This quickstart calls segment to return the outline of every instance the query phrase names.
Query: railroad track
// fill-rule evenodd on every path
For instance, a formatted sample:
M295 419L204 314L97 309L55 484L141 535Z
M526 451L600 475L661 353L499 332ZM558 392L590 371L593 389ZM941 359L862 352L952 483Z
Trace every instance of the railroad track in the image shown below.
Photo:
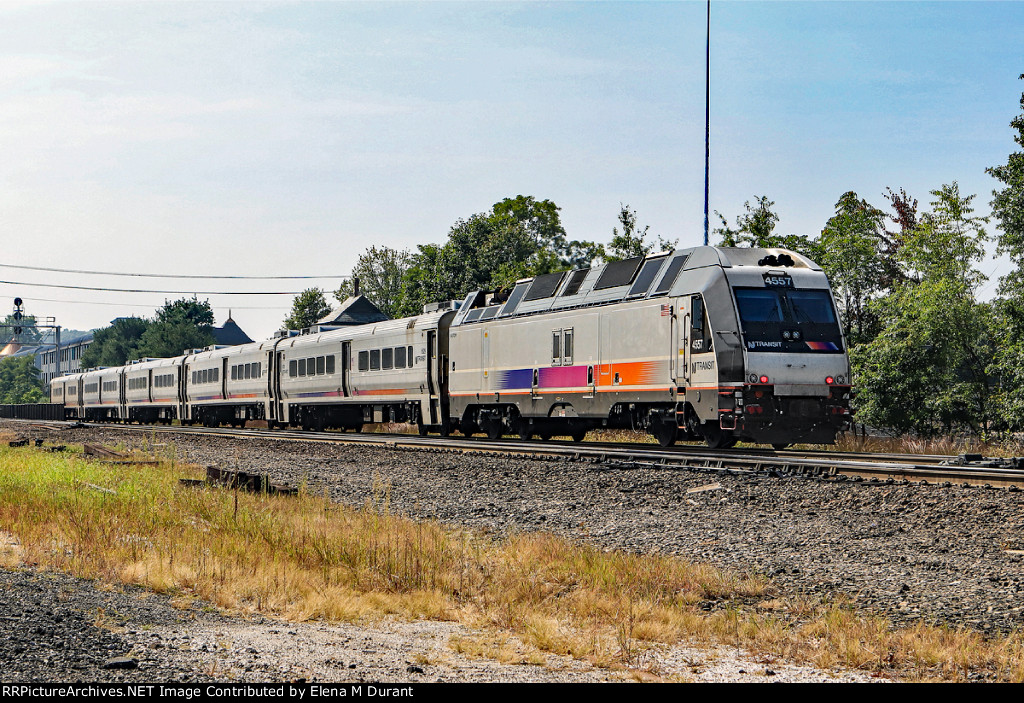
M831 451L778 451L758 449L711 450L703 446L681 445L667 449L643 444L505 440L453 437L422 437L407 434L314 432L285 430L119 425L87 423L20 421L34 426L60 428L72 426L163 434L170 433L237 438L255 438L293 441L341 443L409 450L478 453L593 462L601 470L637 468L686 469L715 473L817 477L872 482L980 486L1018 490L1024 487L1024 461L1004 460L984 459L957 466L958 457L934 455L878 454Z

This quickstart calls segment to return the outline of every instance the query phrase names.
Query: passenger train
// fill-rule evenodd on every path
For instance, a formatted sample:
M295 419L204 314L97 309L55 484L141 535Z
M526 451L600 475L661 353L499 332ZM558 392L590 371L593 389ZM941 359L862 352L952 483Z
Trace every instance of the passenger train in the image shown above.
M121 367L90 370L52 380L51 401L64 404L66 417L93 420L240 426L257 419L271 427L298 426L309 430L336 429L360 431L365 423L402 422L417 424L421 433L535 437L570 436L578 442L593 428L627 428L648 431L665 447L679 440L705 440L710 447L726 448L740 441L786 446L794 442L829 443L850 423L850 367L828 280L818 265L799 254L781 249L695 247L523 279L504 292L477 291L418 316L362 325L284 332L264 342L191 351L171 359L143 359Z

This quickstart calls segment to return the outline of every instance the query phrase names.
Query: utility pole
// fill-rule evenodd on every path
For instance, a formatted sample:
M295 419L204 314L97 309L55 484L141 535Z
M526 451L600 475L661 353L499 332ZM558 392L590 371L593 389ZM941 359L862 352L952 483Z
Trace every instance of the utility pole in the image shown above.
M709 246L709 133L710 105L710 16L711 0L707 0L706 80L706 104L705 153L704 211L704 245Z

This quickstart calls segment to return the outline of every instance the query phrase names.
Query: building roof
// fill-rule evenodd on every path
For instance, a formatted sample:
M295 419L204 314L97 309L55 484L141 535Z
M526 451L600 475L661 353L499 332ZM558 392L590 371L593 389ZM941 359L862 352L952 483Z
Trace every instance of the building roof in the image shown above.
M229 316L225 323L222 327L213 327L211 331L218 345L227 345L231 346L250 343L254 341L237 325L231 317L229 311Z
M353 325L370 324L389 320L390 318L382 312L370 301L362 295L349 297L337 307L317 322L318 325Z

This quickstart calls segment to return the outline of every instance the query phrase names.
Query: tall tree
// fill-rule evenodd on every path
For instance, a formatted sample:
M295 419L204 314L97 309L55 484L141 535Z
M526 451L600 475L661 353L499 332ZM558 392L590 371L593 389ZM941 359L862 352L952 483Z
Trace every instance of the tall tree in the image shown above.
M203 348L216 342L212 330L214 319L212 308L208 300L200 301L195 297L166 302L155 314L155 318L141 336L136 351L138 357L148 357L161 358L178 356L192 349Z
M975 266L984 258L985 218L974 216L971 204L974 196L961 196L955 181L933 192L932 211L923 214L901 244L897 258L906 273L890 294L870 303L881 322L882 332L870 341L850 349L858 392L858 416L869 424L901 432L912 431L923 435L967 431L982 435L990 431L996 418L991 371L995 350L992 306L976 300L976 289L985 278Z
M311 326L330 312L331 308L326 299L324 291L318 288L311 288L302 292L294 299L290 314L283 322L283 326L287 329L301 329Z
M641 231L637 225L637 214L628 204L620 204L620 212L617 218L622 229L614 228L611 240L605 249L604 260L609 261L615 261L647 255L656 249L662 251L675 248L679 240L669 241L658 235L656 241L648 242L646 238L650 228L646 225Z
M115 319L112 325L95 331L92 342L83 354L80 361L82 369L123 365L128 361L139 357L138 350L139 343L143 335L152 323L146 319L135 317L124 317Z
M34 358L29 356L0 359L0 403L10 404L46 402L46 393L38 376L39 372L34 363Z
M871 312L867 303L879 293L884 266L880 252L881 236L884 214L856 195L855 191L849 191L841 196L835 207L835 214L828 220L817 242L819 253L818 262L827 273L840 307L839 313L847 340L852 344L868 341L877 330L877 319Z
M993 367L1000 379L998 398L1001 418L1008 429L1017 430L1024 428L1024 92L1020 99L1021 112L1011 120L1010 127L1015 131L1013 138L1018 148L1010 153L1005 164L988 168L987 172L1001 183L1002 187L994 191L991 203L992 215L999 224L996 240L999 253L1008 255L1014 266L1013 270L1000 281L1000 293L1004 297L995 304L999 317L999 351ZM1024 73L1019 78L1024 81Z
M360 293L372 302L385 314L392 318L401 317L404 311L405 284L404 277L412 262L412 256L408 250L398 250L387 247L372 246L361 255L352 270L352 277L359 277ZM354 291L352 278L334 292L334 297L340 302L346 300Z
M778 245L773 232L779 218L777 213L771 209L776 204L766 196L755 197L755 204L751 205L750 200L744 203L745 213L736 217L736 230L730 227L726 217L716 210L715 214L719 219L722 225L713 232L721 237L720 246L729 247L773 247Z

